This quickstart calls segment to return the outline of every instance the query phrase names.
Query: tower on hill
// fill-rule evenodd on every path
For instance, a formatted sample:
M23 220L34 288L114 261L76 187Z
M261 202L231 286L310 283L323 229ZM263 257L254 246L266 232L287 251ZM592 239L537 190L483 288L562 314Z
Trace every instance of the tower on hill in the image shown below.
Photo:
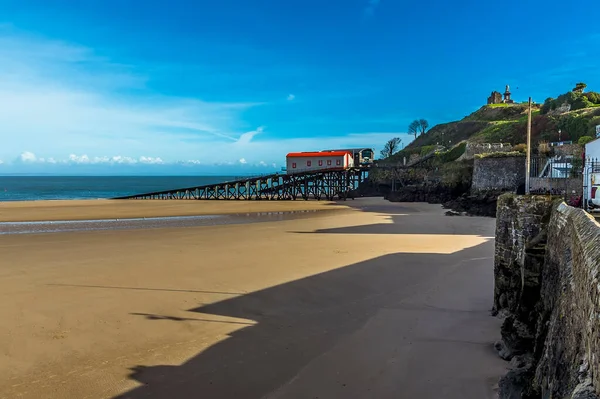
M510 86L506 84L504 95L497 91L492 92L490 97L488 97L487 102L488 105L493 104L502 104L500 103L508 104L512 104L515 102L511 98Z
M503 104L504 103L514 103L514 102L511 98L511 94L509 85L506 85L504 96Z

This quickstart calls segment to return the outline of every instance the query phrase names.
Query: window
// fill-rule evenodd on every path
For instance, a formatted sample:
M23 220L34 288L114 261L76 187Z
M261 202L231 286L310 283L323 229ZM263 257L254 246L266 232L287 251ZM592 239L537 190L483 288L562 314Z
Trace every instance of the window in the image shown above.
M323 161L321 160L319 160L318 163L319 166L323 166Z
M341 165L341 160L339 159L337 160L336 161L336 165L339 166Z
M331 166L332 162L331 160L327 160L327 165L330 166Z
M309 159L307 162L307 167L310 167L311 166L311 162Z
M292 163L292 168L296 168L296 163Z

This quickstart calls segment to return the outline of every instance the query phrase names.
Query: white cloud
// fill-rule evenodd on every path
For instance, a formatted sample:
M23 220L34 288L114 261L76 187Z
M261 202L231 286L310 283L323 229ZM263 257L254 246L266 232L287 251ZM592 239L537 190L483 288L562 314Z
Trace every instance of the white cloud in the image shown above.
M261 166L267 166L267 165L264 161L260 161L259 164Z
M31 163L42 164L85 165L118 164L135 164L160 165L165 163L160 157L153 157L141 156L137 158L119 155L111 156L90 157L84 154L82 155L71 154L67 157L63 159L56 159L52 157L46 158L36 156L33 152L25 151L17 158L17 162L33 164ZM194 163L201 163L198 161L188 161Z
M157 157L158 158L148 157L143 156L139 158L139 162L141 163L148 164L163 164L164 162L161 158Z
M294 94L290 94L287 96L287 100L289 101L293 101L296 97Z
M27 151L26 151L22 153L21 154L19 158L20 161L25 163L30 162L35 162L38 160L37 159L34 153Z
M241 158L239 161L239 163L243 165L246 164L247 164L247 162L245 158Z
M236 145L238 146L242 146L250 143L253 138L264 131L264 127L258 127L256 130L248 132L242 134L238 140L236 141Z

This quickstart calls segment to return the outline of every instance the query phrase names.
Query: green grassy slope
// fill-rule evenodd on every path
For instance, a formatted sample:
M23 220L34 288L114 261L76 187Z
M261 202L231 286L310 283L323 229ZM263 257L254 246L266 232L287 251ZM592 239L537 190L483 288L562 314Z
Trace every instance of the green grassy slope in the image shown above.
M423 135L419 136L399 153L394 155L391 160L401 159L405 156L409 157L413 154L423 155L437 145L442 145L449 148L463 141L479 143L510 143L514 145L526 142L527 122L527 104L500 104L485 106L459 121L436 125ZM595 136L595 126L600 124L600 107L591 107L560 114L541 114L539 104L534 104L532 114L532 142L534 146L543 141L558 141L559 137L558 129L562 130L561 139L577 142L581 136Z

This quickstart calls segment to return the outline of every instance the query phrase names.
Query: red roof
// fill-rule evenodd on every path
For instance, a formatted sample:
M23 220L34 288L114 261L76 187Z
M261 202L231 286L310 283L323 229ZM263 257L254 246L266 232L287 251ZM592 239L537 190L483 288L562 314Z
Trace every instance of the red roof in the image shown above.
M326 157L343 156L351 154L349 153L351 152L343 151L333 151L331 152L299 152L289 153L288 152L287 157Z

